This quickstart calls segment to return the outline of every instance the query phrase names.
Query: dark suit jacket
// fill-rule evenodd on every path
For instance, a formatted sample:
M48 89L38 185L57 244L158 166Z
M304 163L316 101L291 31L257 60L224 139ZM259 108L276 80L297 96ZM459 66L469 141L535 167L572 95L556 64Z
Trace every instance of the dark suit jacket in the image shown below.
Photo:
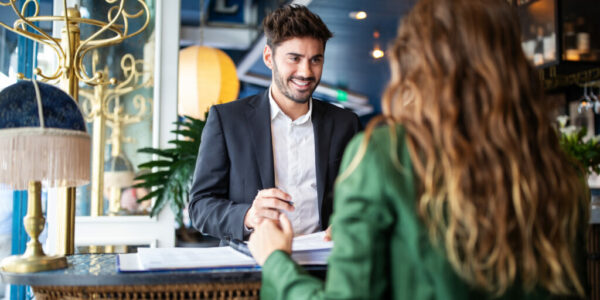
M259 189L274 188L274 169L269 100L268 90L263 93L228 103L211 107L203 132L190 197L189 212L193 226L202 233L223 239L233 238L242 240L247 238L244 234L244 218ZM321 226L326 229L332 210L332 198L333 186L345 147L352 137L362 128L357 116L351 112L321 101L313 99L312 116L315 140L315 153L318 200Z

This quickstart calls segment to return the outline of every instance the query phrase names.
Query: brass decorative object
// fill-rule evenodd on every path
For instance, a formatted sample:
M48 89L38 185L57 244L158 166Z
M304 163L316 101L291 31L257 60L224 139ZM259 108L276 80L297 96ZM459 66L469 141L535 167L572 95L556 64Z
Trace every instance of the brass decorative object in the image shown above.
M14 189L28 189L28 201L27 214L24 219L24 226L31 239L23 256L15 256L2 261L2 269L9 272L34 272L67 267L65 257L46 257L38 238L44 227L45 223L41 207L41 181L48 187L74 187L89 183L90 173L90 137L86 131L84 119L75 100L60 89L54 86L34 81L21 81L5 88L0 93L0 107L4 116L0 121L0 182L8 185Z
M4 271L18 273L27 273L66 268L67 262L65 256L46 256L43 251L42 246L38 239L39 236L44 227L45 221L41 211L41 183L38 181L30 181L28 189L28 199L27 214L24 219L25 230L31 238L27 245L25 253L21 256L11 256L2 261L2 267Z
M90 85L97 86L117 83L114 79L108 79L99 71L89 77L83 64L83 59L90 50L118 44L124 40L140 33L148 26L150 18L149 8L143 0L128 0L134 1L140 5L140 10L133 13L127 12L124 8L126 0L104 0L108 5L112 5L108 11L106 21L82 18L77 7L68 7L66 0L63 0L63 16L39 16L39 0L26 0L21 7L17 7L17 0L0 0L0 6L10 7L18 18L14 23L12 27L0 22L0 26L8 30L49 47L56 53L58 60L57 69L51 74L43 74L42 69L36 68L33 73L45 81L59 81L62 88L77 101L78 97L78 86L80 80ZM59 254L69 255L74 253L75 194L75 188L63 188L59 193L58 210L59 233L58 250ZM61 32L61 38L53 37L33 23L42 21L61 22L64 26ZM92 178L92 200L97 203L102 194L101 177ZM82 41L79 24L86 24L100 28ZM144 24L135 31L129 29L129 20L145 16ZM94 157L92 169L96 170L102 167L102 160ZM34 6L34 12L32 16L24 16L30 4ZM99 133L94 132L93 147L98 150L99 144L96 137ZM94 155L102 154L102 151L94 151Z
M104 158L105 141L104 137L105 124L111 128L111 135L107 141L112 144L111 159L123 156L121 143L133 141L128 137L124 137L123 132L125 126L140 122L147 114L147 107L152 107L152 100L138 94L132 98L133 106L138 112L134 114L127 114L121 104L121 97L134 91L152 86L153 79L151 70L145 70L143 60L137 60L130 54L125 54L121 60L120 66L125 79L121 81L113 88L99 85L95 86L93 92L86 90L81 90L79 94L85 98L81 105L87 122L94 122L94 131L98 130L102 134L98 134L98 146L94 145L94 151L101 151L101 155L94 155L94 157ZM120 209L121 188L126 186L112 184L109 188L109 215L119 215ZM100 164L96 163L92 166L102 166L93 170L92 178L98 178L98 182L103 182L101 192L104 185L104 162ZM102 200L97 203L92 203L92 215L101 215L104 209ZM96 72L98 56L95 51L92 61L92 69ZM108 74L107 67L101 73ZM144 78L147 73L151 75ZM131 182L134 174L131 174ZM103 199L101 193L99 199Z

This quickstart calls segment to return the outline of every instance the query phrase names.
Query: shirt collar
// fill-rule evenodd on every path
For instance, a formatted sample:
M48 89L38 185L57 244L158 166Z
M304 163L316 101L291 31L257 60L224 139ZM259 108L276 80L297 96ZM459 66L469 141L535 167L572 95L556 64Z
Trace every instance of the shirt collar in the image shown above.
M278 115L284 116L289 119L290 119L280 108L278 104L275 101L272 95L272 88L270 85L268 94L269 98L270 106L270 118L272 122ZM297 124L302 124L311 120L312 110L312 96L309 100L309 108L308 112L300 117L294 121L293 122Z

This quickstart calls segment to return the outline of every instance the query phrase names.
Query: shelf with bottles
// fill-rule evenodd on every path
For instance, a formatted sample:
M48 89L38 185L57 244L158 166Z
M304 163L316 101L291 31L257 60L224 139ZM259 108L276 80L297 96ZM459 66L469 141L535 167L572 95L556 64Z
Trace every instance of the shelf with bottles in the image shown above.
M539 69L540 78L546 91L559 90L566 87L580 85L587 82L600 80L600 67L597 65L581 63L567 62L560 64L547 67L548 68Z
M600 64L600 18L596 18L600 13L600 9L595 0L534 0L517 6L521 25L523 50L528 58L536 67L543 68L570 63L584 67Z

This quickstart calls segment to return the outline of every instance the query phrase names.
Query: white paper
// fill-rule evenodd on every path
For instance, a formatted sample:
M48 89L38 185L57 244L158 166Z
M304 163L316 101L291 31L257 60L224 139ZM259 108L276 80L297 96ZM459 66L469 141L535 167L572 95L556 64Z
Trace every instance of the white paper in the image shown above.
M254 259L237 251L230 247L212 247L210 248L138 248L138 253L124 254L119 254L119 271L124 272L147 271L157 270L180 269L216 268L225 267L252 267L257 265ZM306 235L300 236L293 239L292 248L293 252L291 257L297 263L301 265L326 265L330 253L333 246L333 242L327 242L323 240L325 233L324 231Z
M301 251L314 250L331 249L333 246L333 241L324 241L325 231L321 231L315 233L296 237L293 239L292 248L292 252Z
M138 248L138 256L141 267L146 270L169 269L202 268L232 267L255 266L256 262L251 258L229 247L212 247L208 248Z
M327 265L327 260L331 252L331 249L322 249L324 250L319 250L301 251L292 253L291 257L297 264L302 265Z
M142 271L144 270L139 261L137 253L129 253L125 254L119 254L118 257L118 270L121 272L129 272Z

